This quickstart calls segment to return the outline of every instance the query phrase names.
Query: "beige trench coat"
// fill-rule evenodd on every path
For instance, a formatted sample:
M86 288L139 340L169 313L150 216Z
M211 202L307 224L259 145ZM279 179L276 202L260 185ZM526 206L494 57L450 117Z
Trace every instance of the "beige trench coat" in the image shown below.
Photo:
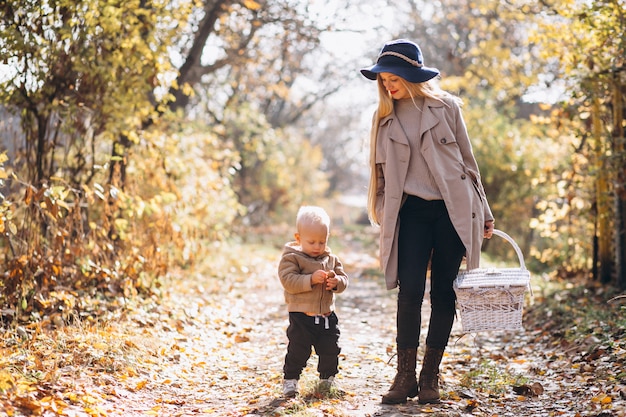
M453 224L466 249L466 261L468 270L479 267L481 247L484 234L484 222L493 218L484 190L465 124L459 106L451 100L446 100L446 104L432 98L425 98L421 119L419 136L421 151L441 193ZM378 148L384 147L385 152L377 152L376 160L379 179L376 204L377 216L381 223L380 238L380 263L385 274L387 290L397 287L399 211L404 200L403 188L406 180L410 155L410 149L408 139L393 113L379 121L377 137Z

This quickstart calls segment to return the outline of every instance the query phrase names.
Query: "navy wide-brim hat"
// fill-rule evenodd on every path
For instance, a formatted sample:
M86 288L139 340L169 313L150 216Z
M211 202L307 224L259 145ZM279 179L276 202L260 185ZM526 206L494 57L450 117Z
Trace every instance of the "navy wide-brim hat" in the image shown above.
M412 83L419 83L427 81L435 77L440 73L438 69L424 66L422 53L418 45L410 41L403 39L398 39L389 42L384 45L379 54L377 61L375 65L359 70L365 77L371 80L376 80L379 73L388 72L396 75Z

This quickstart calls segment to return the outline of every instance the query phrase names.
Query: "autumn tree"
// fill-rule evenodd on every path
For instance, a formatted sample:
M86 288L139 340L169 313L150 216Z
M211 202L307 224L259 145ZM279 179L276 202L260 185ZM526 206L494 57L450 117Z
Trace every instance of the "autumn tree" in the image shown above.
M71 311L75 301L63 297L53 302L44 301L58 287L120 295L130 295L149 285L148 275L155 277L163 272L164 260L159 253L159 233L171 231L166 224L155 228L156 216L145 222L152 196L140 196L120 189L117 180L122 171L114 168L126 154L119 149L120 138L133 143L150 139L141 129L146 120L153 119L160 110L158 92L165 84L167 74L173 70L168 58L169 47L176 39L177 19L185 21L191 9L183 2L174 10L169 2L135 0L116 4L104 1L5 1L0 3L0 59L5 65L0 91L0 104L19 117L21 128L12 138L3 137L3 143L11 142L18 144L9 155L11 175L3 195L3 227L10 232L3 234L6 276L0 288L3 305L20 306L25 311L33 311L35 299L45 308L57 309L57 301Z
M9 108L23 110L22 127L27 136L25 142L25 166L34 169L28 178L38 185L61 171L70 174L71 184L81 184L94 177L98 167L109 163L105 160L97 160L95 153L101 146L111 145L118 135L123 135L132 141L138 141L138 131L143 120L148 119L155 110L154 89L163 83L163 74L172 68L163 58L175 37L174 20L171 7L167 2L150 2L135 0L116 6L106 1L2 2L2 34L0 48L4 62L11 66L11 72L3 86L0 98ZM185 7L177 8L178 18L185 19ZM65 152L60 163L57 154L60 150Z
M139 0L116 5L109 2L2 2L0 51L10 70L2 80L1 102L20 119L23 142L9 156L15 179L8 185L25 199L3 200L3 229L16 232L7 235L9 279L3 282L2 293L11 297L7 304L30 309L35 296L67 282L67 288L99 289L110 295L129 294L146 287L167 266L165 248L178 242L175 230L199 237L220 237L235 217L253 209L258 218L288 202L299 189L318 193L326 183L317 170L322 154L297 134L285 139L280 128L298 118L311 104L295 102L289 94L304 66L306 55L318 46L320 32L305 3L248 1L160 2ZM178 156L190 149L210 162L202 169ZM205 216L195 229L176 221L175 213ZM189 183L184 175L193 175L199 186L202 192L188 192ZM200 138L206 149L199 151L185 137ZM232 202L231 185L243 206ZM313 103L326 95L306 97ZM184 254L194 250L186 241ZM308 172L295 178L293 172Z
M595 278L604 283L615 282L622 288L626 288L626 212L624 208L626 193L624 134L624 127L626 79L625 61L626 51L626 11L622 2L617 0L608 0L589 3L569 1L554 7L544 4L545 18L535 32L534 41L543 46L543 59L554 64L570 95L570 99L564 104L568 115L577 131L578 143L576 152L589 161L588 168L578 174L591 178L589 186L593 192L590 222L594 225L594 256L592 266Z
M242 155L233 183L241 201L249 210L246 222L258 223L259 219L269 219L268 214L281 212L281 207L296 205L322 192L328 183L318 171L325 157L318 143L313 143L298 124L304 115L312 115L310 123L315 124L319 118L310 110L336 91L344 82L333 53L322 49L320 41L322 33L333 29L344 12L342 8L315 7L305 2L277 1L247 1L243 2L205 2L197 26L187 43L183 44L180 53L185 59L171 94L176 98L171 108L184 110L187 116L211 126L224 126L226 134L223 139Z

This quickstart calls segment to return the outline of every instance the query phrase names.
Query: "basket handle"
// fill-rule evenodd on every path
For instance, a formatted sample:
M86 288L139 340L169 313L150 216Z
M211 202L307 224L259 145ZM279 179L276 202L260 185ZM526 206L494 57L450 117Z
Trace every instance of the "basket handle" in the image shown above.
M523 256L521 250L517 244L509 235L502 231L498 229L494 229L493 234L498 236L504 239L510 243L513 247L518 257L521 269L525 270L526 269Z

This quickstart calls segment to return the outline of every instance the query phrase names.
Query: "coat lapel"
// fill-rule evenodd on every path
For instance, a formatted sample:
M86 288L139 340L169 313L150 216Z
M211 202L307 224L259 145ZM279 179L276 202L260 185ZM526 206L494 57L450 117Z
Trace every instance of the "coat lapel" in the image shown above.
M440 101L426 97L424 101L424 108L423 108L420 126L420 132L419 137L421 138L425 132L431 129L435 126L440 122L440 118L437 116L441 111L437 110L444 106Z
M401 126L397 117L394 110L391 114L385 117L380 121L379 128L383 126L387 123L390 123L388 129L388 137L393 141L409 146L409 140Z
M445 105L438 100L427 97L424 100L424 105L421 114L421 119L419 137L421 138L425 132L431 129L440 122L440 109ZM399 123L395 111L380 120L379 124L379 128L389 122L395 120L395 123L392 122L389 128L389 136L394 141L408 145L409 143L408 138Z

